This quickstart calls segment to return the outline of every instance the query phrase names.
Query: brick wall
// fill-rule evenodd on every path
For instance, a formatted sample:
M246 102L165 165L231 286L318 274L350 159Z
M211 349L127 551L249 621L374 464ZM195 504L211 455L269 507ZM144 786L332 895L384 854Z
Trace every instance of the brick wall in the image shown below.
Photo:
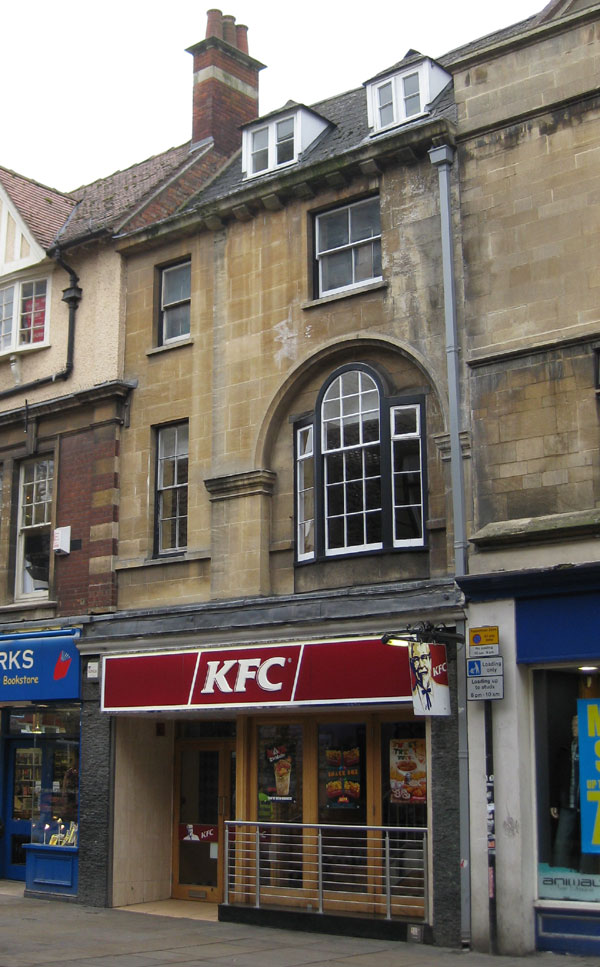
M71 553L55 560L55 583L58 613L62 615L109 610L116 606L116 586L113 563L117 548L118 501L118 481L117 462L119 445L113 424L106 424L64 436L60 442L57 496L57 527L71 525Z

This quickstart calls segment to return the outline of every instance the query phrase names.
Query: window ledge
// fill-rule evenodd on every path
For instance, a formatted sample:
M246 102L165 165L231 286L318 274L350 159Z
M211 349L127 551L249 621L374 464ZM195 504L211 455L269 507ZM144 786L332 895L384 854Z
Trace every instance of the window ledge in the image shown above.
M43 350L49 349L51 344L47 341L42 343L35 343L22 345L12 349L3 351L0 355L0 361L10 362L11 358L22 354L33 353Z
M209 550L199 550L197 551L188 551L181 554L166 555L158 557L117 561L115 565L115 570L129 570L138 568L149 567L160 565L179 564L197 560L210 560L211 554Z
M155 347L146 351L146 355L149 356L180 348L184 346L189 346L194 344L194 340L190 338L174 341L161 346Z
M370 283L340 292L324 296L301 304L300 308L304 310L309 309L346 298L382 289L386 289L388 285L387 281L381 280L376 282Z
M0 606L0 613L6 613L27 610L35 610L41 608L55 609L58 601L46 599L38 599L36 600L27 600L17 601L8 605Z
M583 911L598 912L598 901L586 901L579 899L563 899L557 900L541 898L534 899L534 908L539 909L556 910Z

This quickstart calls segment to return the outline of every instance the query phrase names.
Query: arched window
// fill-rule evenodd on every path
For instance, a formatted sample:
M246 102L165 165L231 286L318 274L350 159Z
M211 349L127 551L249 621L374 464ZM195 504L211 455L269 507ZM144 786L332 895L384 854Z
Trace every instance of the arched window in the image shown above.
M355 365L338 370L327 382L320 393L313 419L296 427L296 549L299 562L345 555L424 545L424 488L422 398L387 398L377 374L364 366Z

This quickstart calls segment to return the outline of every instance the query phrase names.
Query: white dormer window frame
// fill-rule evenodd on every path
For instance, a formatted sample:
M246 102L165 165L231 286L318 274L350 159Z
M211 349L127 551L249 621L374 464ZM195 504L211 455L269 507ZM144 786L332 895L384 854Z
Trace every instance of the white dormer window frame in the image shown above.
M377 128L383 128L407 121L424 113L422 107L422 85L420 73L418 69L406 74L391 78L376 87L377 111Z
M289 104L282 111L263 119L259 119L244 127L242 141L242 169L244 178L255 178L270 172L283 170L298 162L300 158L331 124L327 120L303 105L298 105L291 109Z
M274 119L244 132L247 143L246 147L248 160L247 176L252 177L285 167L297 161L298 153L298 118L293 114Z
M367 83L368 122L373 134L410 122L428 114L428 106L450 81L450 76L437 64L425 57L423 60L395 73L391 73Z

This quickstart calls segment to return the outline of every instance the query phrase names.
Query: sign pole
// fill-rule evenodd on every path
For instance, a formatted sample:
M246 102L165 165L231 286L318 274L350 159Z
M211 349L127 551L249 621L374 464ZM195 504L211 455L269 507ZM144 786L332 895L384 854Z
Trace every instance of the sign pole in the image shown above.
M489 921L489 942L491 954L497 954L497 916L496 893L495 804L495 786L493 748L493 740L492 701L485 699L484 706L485 737L486 783L487 819L488 871Z

